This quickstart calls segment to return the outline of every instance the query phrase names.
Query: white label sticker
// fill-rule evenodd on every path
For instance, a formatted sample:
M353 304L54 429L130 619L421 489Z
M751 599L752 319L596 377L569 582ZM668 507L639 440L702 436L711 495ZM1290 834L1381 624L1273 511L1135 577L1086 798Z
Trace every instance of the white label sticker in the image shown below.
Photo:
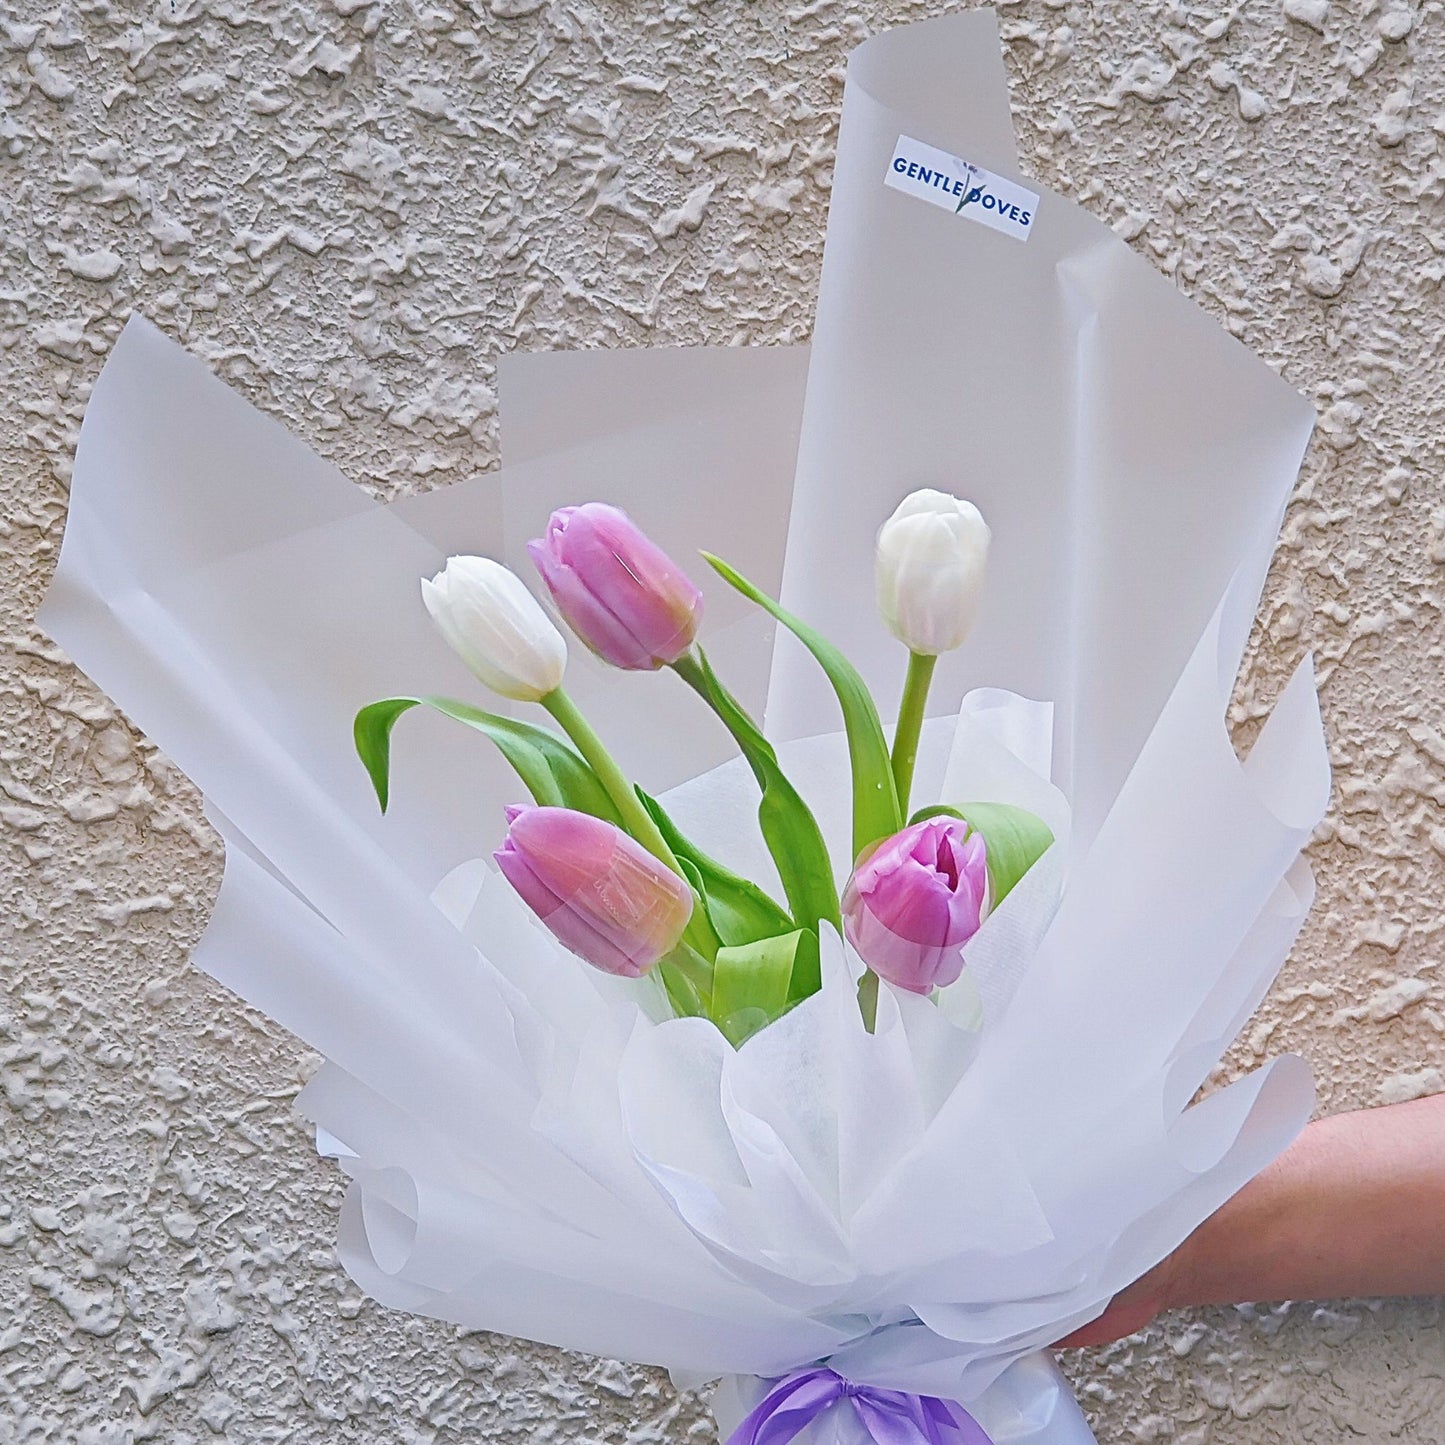
M1028 240L1040 197L1009 180L907 136L899 136L885 179L886 185L1023 241Z

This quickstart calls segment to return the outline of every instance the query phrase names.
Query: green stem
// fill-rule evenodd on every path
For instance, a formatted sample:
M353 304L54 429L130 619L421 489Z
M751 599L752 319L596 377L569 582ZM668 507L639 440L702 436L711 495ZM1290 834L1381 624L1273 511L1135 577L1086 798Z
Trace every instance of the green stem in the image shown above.
M927 698L937 660L934 655L911 652L891 757L892 768L901 815L905 820L908 816L910 795Z
M592 770L616 809L626 831L649 852L682 878L686 876L657 826L640 801L631 785L596 733L564 691L559 688L540 699L540 703L551 715L576 746Z
M650 853L691 886L690 880L652 818L604 744L576 706L562 689L558 688L539 701L577 747L616 809L625 831ZM680 948L691 946L703 964L716 954L718 945L702 900L693 888L693 909ZM704 997L710 996L710 984Z
M709 707L713 706L699 658L689 650L670 664L673 671L698 694Z

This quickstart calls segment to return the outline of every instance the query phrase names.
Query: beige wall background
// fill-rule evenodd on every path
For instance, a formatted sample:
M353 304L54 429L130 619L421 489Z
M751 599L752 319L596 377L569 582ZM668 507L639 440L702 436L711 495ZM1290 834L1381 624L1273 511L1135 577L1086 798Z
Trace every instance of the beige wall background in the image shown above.
M257 404L379 495L433 487L497 463L493 358L505 349L794 341L809 334L846 51L871 32L945 9L931 0L630 4L565 0L4 0L0 5L0 1365L0 1441L87 1445L356 1442L708 1442L706 1413L657 1374L380 1312L343 1277L331 1249L340 1189L290 1108L312 1060L289 1038L186 965L219 881L219 851L185 782L30 624L62 537L69 460L90 385L129 311L141 308ZM1445 819L1442 574L1445 552L1445 9L1439 0L1246 0L1237 4L1028 0L999 5L1025 166L1114 225L1140 252L1320 405L1321 423L1285 531L1233 717L1242 743L1303 649L1317 650L1338 788L1314 848L1321 900L1296 955L1232 1063L1295 1048L1314 1061L1327 1111L1445 1090L1445 992L1439 970ZM1438 1303L1373 1302L1229 1309L1168 1322L1069 1365L1103 1442L1246 1445L1445 1440L1445 1346Z

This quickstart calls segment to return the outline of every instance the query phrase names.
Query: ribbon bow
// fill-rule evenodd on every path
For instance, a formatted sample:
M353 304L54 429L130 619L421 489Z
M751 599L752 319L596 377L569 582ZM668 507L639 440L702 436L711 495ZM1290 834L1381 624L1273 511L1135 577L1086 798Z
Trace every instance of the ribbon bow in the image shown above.
M823 1365L791 1375L779 1382L737 1428L726 1445L786 1445L837 1403L846 1399L871 1440L880 1445L993 1445L985 1431L961 1406L942 1399L854 1384Z

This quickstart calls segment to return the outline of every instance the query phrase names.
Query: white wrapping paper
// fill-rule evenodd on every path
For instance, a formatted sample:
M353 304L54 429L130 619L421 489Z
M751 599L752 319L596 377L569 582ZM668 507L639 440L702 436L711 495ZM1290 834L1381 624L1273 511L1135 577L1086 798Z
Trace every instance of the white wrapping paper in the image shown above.
M505 470L390 507L374 503L139 319L128 326L97 383L81 436L63 555L40 622L202 788L227 845L226 878L196 962L328 1057L301 1100L351 1177L339 1244L352 1276L383 1303L549 1343L664 1365L691 1381L727 1376L718 1417L733 1424L770 1378L822 1359L856 1382L960 1399L1001 1445L1075 1445L1093 1438L1042 1347L1092 1316L1279 1152L1309 1117L1313 1090L1303 1063L1284 1058L1191 1106L1191 1099L1274 977L1308 910L1312 884L1299 852L1326 806L1329 777L1311 673L1302 665L1244 764L1232 752L1223 712L1312 416L1305 403L1084 212L1045 192L1026 243L883 185L898 136L909 135L1019 183L993 17L979 11L897 31L862 46L850 66L814 348L515 357L503 368ZM884 988L876 1033L864 1033L852 993L857 959L825 939L823 991L735 1052L709 1024L665 1018L648 988L596 976L559 949L485 864L520 788L475 735L435 717L409 717L397 730L392 812L382 820L348 739L355 709L380 695L476 689L430 629L416 587L452 551L486 551L515 563L553 506L599 497L626 507L676 557L716 550L846 647L882 700L896 697L904 660L867 605L873 531L903 491L933 484L977 499L996 535L986 610L968 646L942 664L915 797L1020 802L1047 817L1060 840L989 920L940 1006ZM612 675L575 651L568 684L625 763L702 846L767 882L749 778L719 729L672 678ZM835 706L796 647L700 568L714 661L768 725L846 868L846 774ZM857 1441L842 1409L812 1428L813 1441Z

